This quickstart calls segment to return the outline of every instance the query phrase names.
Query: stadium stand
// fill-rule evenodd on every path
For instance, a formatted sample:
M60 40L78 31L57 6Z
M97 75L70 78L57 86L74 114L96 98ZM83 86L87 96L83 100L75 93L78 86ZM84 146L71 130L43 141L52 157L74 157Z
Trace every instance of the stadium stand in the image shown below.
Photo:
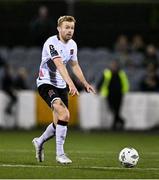
M116 52L110 50L106 48L102 47L97 48L83 47L84 48L80 48L78 54L79 62L86 77L92 84L96 84L104 68L108 67L112 59L119 59L121 62L122 67L123 67L128 75L130 83L130 90L133 91L139 91L139 83L142 77L144 76L145 72L145 68L142 66L144 58L144 54L143 54L139 52L131 52L124 56ZM36 89L36 79L38 75L38 68L40 63L41 53L41 48L39 47L32 47L28 48L23 46L17 46L13 48L9 48L1 45L0 50L0 54L6 61L8 63L16 70L16 68L22 67L26 68L27 71L29 76L28 79L30 85L30 89ZM157 51L158 53L158 60L159 58L159 51ZM71 72L70 68L69 67L69 72ZM2 70L1 73L2 75Z

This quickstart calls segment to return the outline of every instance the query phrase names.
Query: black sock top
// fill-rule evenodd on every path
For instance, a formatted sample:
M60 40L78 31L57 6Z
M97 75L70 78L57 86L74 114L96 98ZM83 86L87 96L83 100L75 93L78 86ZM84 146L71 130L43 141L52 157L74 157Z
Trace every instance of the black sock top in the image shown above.
M68 122L60 120L58 120L57 124L64 126L67 126Z

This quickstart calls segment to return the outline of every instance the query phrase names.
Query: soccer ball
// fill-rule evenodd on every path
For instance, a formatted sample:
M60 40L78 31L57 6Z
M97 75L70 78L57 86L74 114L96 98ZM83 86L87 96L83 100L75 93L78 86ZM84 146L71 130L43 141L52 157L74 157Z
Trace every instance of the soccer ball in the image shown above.
M127 148L122 149L119 154L119 161L121 162L122 166L126 167L127 168L131 168L137 165L139 159L139 155L137 151L138 150L133 149L135 148L131 148L125 147Z

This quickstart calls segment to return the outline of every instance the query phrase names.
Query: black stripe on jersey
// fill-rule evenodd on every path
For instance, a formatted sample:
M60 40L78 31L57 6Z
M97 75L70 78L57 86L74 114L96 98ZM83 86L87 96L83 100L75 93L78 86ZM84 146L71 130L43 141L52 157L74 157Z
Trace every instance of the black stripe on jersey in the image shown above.
M52 59L51 59L47 61L47 65L49 70L50 82L52 82L52 83L57 84L57 82L56 79L54 79L56 75L56 70L57 68ZM54 79L54 80L53 79Z
M50 71L51 70L53 72L55 72L57 68L52 59L51 59L47 61L47 65Z

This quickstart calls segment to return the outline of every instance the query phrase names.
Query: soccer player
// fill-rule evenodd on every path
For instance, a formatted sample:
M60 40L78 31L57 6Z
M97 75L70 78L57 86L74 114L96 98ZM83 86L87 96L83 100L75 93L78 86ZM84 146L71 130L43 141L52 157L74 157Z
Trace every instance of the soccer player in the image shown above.
M38 90L40 95L46 102L53 112L54 118L53 122L49 125L41 136L33 139L33 144L35 147L36 153L36 157L39 162L42 162L44 159L44 155L43 146L46 141L55 136L56 138L56 161L62 164L72 163L72 160L67 157L64 151L64 144L67 132L67 127L69 120L70 116L68 108L68 94L66 84L68 85L69 94L73 96L75 95L79 95L79 93L68 73L66 68L66 64L70 61L72 69L74 73L81 82L88 93L92 92L95 93L94 89L86 80L81 69L77 59L77 47L76 43L72 38L74 33L75 25L75 20L73 16L63 16L58 19L57 25L58 35L55 35L48 38L44 44L42 52L42 60L40 65L39 74L37 81Z

